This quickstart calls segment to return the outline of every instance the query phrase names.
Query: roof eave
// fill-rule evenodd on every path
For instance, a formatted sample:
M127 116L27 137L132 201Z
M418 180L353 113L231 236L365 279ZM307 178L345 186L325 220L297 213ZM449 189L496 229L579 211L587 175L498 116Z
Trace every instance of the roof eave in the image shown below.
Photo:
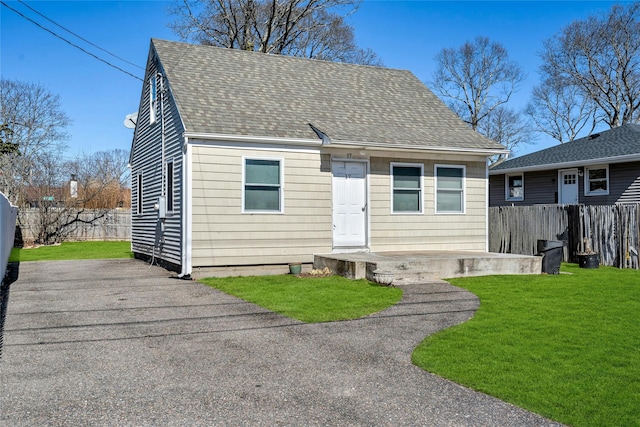
M185 132L183 136L191 140L197 139L195 140L219 141L240 143L279 144L309 146L318 146L322 145L322 139L289 138L268 136L239 135L223 134L197 133L198 132Z
M553 169L564 169L599 164L622 163L632 161L640 161L640 153L636 153L627 155L589 159L569 162L553 163L521 167L494 169L489 169L489 175L497 175L518 172L531 172L548 170Z
M422 152L445 153L466 153L489 156L503 154L507 154L510 150L504 149L476 148L470 147L448 147L442 146L440 147L422 146L406 144L390 144L370 142L340 141L332 141L328 144L323 145L327 147L344 148L372 149L383 151L406 152Z

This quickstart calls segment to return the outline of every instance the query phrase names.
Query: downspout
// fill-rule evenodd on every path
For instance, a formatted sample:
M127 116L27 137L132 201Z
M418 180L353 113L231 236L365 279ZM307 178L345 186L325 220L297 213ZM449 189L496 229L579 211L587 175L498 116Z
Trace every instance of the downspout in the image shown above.
M489 253L489 192L489 160L490 159L486 158L485 163L485 252Z
M186 279L190 278L192 270L192 235L191 231L192 227L191 214L191 197L192 189L191 172L190 170L192 158L191 148L187 137L185 135L182 160L182 183L181 206L181 271L178 277Z

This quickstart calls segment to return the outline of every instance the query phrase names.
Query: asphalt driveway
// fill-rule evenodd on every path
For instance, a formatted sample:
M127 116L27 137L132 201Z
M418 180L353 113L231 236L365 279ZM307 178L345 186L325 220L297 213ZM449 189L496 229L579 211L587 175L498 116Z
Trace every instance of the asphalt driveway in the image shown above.
M170 273L137 260L102 260L21 263L18 280L10 288L0 363L0 425L13 426L59 425L124 426L211 426L216 425L309 426L313 425L348 426L537 426L557 424L516 407L425 372L410 363L411 351L425 336L470 318L478 305L476 296L442 282L406 286L402 303L375 315L354 321L304 325L195 282L172 278Z

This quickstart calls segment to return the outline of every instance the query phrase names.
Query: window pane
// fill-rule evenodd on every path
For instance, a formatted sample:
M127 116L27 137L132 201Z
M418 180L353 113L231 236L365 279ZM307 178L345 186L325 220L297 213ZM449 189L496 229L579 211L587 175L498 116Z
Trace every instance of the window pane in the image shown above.
M510 187L509 192L510 197L513 198L522 198L523 194L522 187Z
M393 196L393 202L394 212L420 212L420 190L395 190Z
M173 211L173 162L169 162L167 165L167 211Z
M509 177L509 186L512 187L522 187L522 177L520 176L515 176L513 177Z
M245 188L245 210L280 211L280 196L279 187L271 187L251 186L247 185Z
M607 189L607 184L606 180L602 180L600 181L590 181L589 183L589 187L590 191L606 191Z
M438 189L462 189L462 185L463 171L461 168L454 168L439 167L437 170L437 185Z
M416 167L403 167L393 166L393 172L394 188L413 188L420 189L420 183L421 169Z
M606 169L602 168L603 169L589 169L588 175L590 180L595 179L606 179Z
M462 212L462 192L444 191L438 191L437 196L437 212Z
M279 185L280 176L279 167L279 161L275 160L264 160L246 159L246 174L245 178L247 184L262 184Z

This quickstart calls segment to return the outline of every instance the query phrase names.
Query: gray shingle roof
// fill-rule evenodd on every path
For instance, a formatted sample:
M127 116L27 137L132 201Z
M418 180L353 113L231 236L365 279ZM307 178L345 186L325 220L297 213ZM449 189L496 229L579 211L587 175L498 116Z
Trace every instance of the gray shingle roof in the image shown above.
M533 153L505 161L498 165L491 168L491 172L506 170L531 169L542 169L546 166L551 169L567 164L591 164L595 161L615 160L615 158L630 156L640 156L640 125L632 124L627 124L622 126L598 133L566 143L555 146Z
M334 142L356 142L436 148L499 150L504 147L472 130L465 124L409 71L338 63L180 43L153 39L152 44L160 60L187 131L195 133L305 139L318 139L310 124L322 131Z

